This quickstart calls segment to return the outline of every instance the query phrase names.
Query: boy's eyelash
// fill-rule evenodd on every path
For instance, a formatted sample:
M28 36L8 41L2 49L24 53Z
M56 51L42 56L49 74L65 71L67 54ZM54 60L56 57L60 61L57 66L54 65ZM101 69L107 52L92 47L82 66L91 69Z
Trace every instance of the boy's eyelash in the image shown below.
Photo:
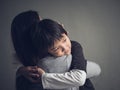
M54 51L57 51L58 49L59 48L55 48Z

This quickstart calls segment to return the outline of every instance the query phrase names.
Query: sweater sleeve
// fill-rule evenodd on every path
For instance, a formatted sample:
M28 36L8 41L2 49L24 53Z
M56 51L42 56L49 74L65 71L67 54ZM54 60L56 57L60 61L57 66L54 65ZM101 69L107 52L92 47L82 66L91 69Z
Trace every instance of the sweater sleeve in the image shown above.
M71 53L72 55L72 60L70 70L73 69L78 69L86 71L86 65L87 63L85 59L83 54L83 50L81 46L78 42L74 41L71 41L72 45Z
M84 85L86 79L86 75L85 71L81 70L76 70L78 69L74 70L76 69L69 71L71 72L60 73L62 74L58 73L60 74L54 73L46 73L42 75L42 80L43 88L46 89L63 89L73 87L78 87Z
M71 51L72 55L72 60L70 70L73 69L78 69L86 71L86 68L87 62L84 57L83 52L81 45L77 42L75 41L71 41L72 45L72 53ZM93 85L91 81L88 79L86 79L86 81L84 85L79 87L79 90L95 90Z

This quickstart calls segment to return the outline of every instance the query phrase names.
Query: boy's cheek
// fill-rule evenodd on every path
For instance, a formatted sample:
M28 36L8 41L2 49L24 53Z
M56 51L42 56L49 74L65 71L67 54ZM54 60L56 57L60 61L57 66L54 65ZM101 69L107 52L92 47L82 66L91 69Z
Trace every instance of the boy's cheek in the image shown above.
M65 55L62 53L58 53L53 55L59 57Z

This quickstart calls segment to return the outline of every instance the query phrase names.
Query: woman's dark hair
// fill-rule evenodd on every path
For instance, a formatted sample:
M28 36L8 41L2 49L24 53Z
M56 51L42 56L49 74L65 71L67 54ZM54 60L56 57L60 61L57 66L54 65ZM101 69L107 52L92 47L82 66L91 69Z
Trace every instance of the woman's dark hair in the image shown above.
M55 40L60 40L62 36L62 35L64 32L67 36L67 33L63 27L61 26L63 25L61 25L55 21L54 21L50 19L45 19L41 20L38 24L35 29L32 29L31 34L33 44L37 53L37 56L43 57L48 54L48 48L49 48L54 45Z
M13 19L11 26L11 34L14 47L17 55L21 63L26 66L30 65L34 65L35 63L33 59L34 53L34 49L32 48L33 46L31 42L30 35L30 28L33 24L38 22L40 21L39 16L39 14L35 11L29 10L31 11L26 11L19 14Z

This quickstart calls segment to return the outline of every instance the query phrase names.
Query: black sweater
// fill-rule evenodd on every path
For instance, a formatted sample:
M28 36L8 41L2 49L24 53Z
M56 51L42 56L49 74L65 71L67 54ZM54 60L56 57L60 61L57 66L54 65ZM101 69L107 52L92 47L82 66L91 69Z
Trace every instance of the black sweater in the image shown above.
M75 41L71 41L72 45L72 50L71 51L72 57L72 61L70 69L78 69L86 71L86 68L87 62L84 57L83 52L81 45L77 42ZM91 81L88 79L86 79L86 81L84 85L79 87L79 90L95 90L93 85Z

